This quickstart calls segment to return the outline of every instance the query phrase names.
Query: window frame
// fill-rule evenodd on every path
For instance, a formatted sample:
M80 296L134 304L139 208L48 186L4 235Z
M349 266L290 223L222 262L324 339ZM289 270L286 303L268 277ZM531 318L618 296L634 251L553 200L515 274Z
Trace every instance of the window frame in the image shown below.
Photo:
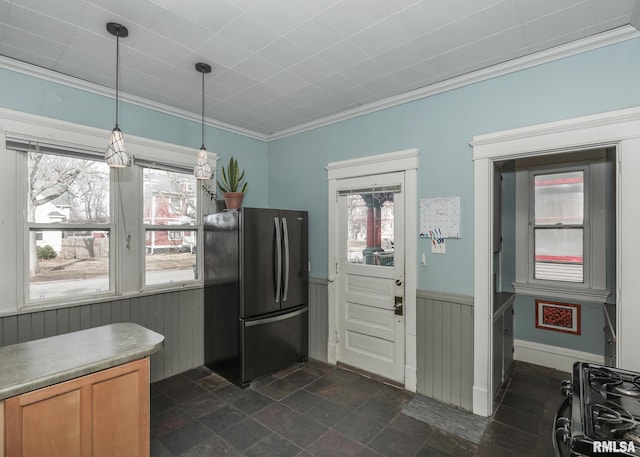
M570 300L581 300L591 302L604 302L610 293L606 288L606 245L598 240L604 240L606 235L605 196L606 168L606 148L569 153L559 156L534 157L516 160L516 215L515 219L516 241L516 270L515 280L512 284L516 293L537 296L550 296ZM550 174L568 171L584 171L584 177L583 262L583 282L540 279L535 278L534 204L534 175L539 174Z
M590 215L592 209L590 205L591 184L590 169L588 164L583 163L581 164L562 166L549 166L533 167L529 169L529 177L527 190L529 197L528 244L529 242L528 258L529 262L528 281L533 284L584 284L589 285L590 281L591 249L589 240L591 232ZM562 224L561 226L553 225L535 224L535 179L536 175L545 174L551 174L573 172L579 171L583 173L583 219L582 224ZM535 238L536 229L545 230L546 229L563 229L578 228L583 230L582 236L583 254L583 277L581 282L540 279L536 278L535 269L535 251L536 247Z
M191 286L199 286L203 284L202 266L203 258L202 249L198 249L198 246L203 246L204 239L202 222L203 206L204 201L201 188L194 189L196 197L196 217L193 224L144 224L144 169L152 169L176 173L192 174L192 170L170 163L139 161L134 161L138 168L140 208L140 237L141 241L140 258L140 291L152 291L176 289L180 289ZM146 284L146 263L147 249L146 244L147 236L154 231L164 231L168 233L178 231L183 232L187 231L196 232L196 245L195 270L197 275L195 279ZM200 183L196 179L195 187ZM179 239L184 239L184 235Z
M16 219L19 225L18 234L18 246L22 246L22 252L29 254L23 257L18 271L22 272L17 293L19 299L18 309L27 309L50 308L69 302L84 302L113 296L115 292L115 266L116 256L113 249L113 237L116 225L114 219L115 200L114 195L114 174L110 168L109 173L109 223L93 223L29 222L28 217L28 191L30 170L29 165L29 154L34 152L72 159L89 160L100 162L103 158L88 146L87 148L67 146L63 144L51 146L44 139L42 148L36 147L38 140L33 140L33 147L24 148L17 145L20 141L7 137L7 143L11 143L13 147L7 150L17 155L17 187L16 192L20 214ZM99 292L85 293L67 296L58 296L40 299L31 299L31 287L29 257L30 251L30 234L46 231L109 231L109 250L108 289Z
M95 304L125 298L176 290L201 289L203 282L194 282L187 285L171 284L158 291L143 289L141 274L141 253L144 248L139 219L143 200L138 190L139 183L137 162L160 163L186 170L192 169L196 149L141 137L126 133L126 147L134 159L134 166L111 170L110 179L113 204L111 209L110 254L114 257L110 263L111 273L110 293L87 296L62 297L43 302L28 303L25 299L28 295L28 265L25 260L27 199L28 182L26 157L15 145L14 139L24 144L30 142L68 151L74 156L87 154L103 160L108 134L106 130L50 118L1 108L0 150L6 157L0 185L9 197L7 201L7 210L14 223L0 228L10 246L1 260L3 299L0 302L0 315L51 310L87 304ZM214 209L203 196L202 185L215 186L215 175L209 180L197 183L197 197L200 201L200 214ZM213 169L218 158L216 153L210 151L209 159ZM202 256L198 255L198 266L202 265Z

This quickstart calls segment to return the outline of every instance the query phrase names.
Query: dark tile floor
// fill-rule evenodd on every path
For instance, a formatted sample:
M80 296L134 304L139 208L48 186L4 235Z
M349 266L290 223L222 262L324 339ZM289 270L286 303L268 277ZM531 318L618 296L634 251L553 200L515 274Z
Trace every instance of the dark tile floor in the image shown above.
M315 361L309 361L255 381L250 388L242 390L203 367L151 384L151 457L203 457L207 456L286 457L338 457L342 456L381 457L452 457L457 456L502 457L553 456L551 441L551 426L555 412L562 399L559 393L560 381L570 376L547 368L515 362L496 399L498 407L479 445L450 434L401 413L403 406L412 399L414 394L352 372Z

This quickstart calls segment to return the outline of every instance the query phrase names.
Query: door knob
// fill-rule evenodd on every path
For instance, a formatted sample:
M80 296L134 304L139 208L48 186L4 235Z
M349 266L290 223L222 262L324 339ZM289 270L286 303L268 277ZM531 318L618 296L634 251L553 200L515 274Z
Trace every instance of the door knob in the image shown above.
M400 279L396 279L395 283L396 283L397 286L401 286L402 285L402 281Z

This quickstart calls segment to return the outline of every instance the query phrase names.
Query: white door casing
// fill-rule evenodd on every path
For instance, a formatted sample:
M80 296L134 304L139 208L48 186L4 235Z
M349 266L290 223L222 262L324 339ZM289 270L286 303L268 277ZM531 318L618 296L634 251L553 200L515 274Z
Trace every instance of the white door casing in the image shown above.
M404 388L415 392L417 383L416 370L416 309L417 263L416 251L417 245L417 185L418 149L406 150L331 163L327 165L328 175L328 315L328 361L335 364L338 360L338 284L335 266L338 262L338 238L336 221L338 212L337 187L339 180L343 179L396 172L402 172L404 180L405 215L404 220L404 292Z
M584 150L598 147L615 146L617 154L616 226L617 366L634 371L640 371L640 360L636 355L640 340L637 324L640 320L640 307L637 303L640 291L637 260L640 256L640 239L637 235L637 228L640 223L640 213L637 209L637 196L640 192L640 180L636 179L640 172L640 107L631 108L483 135L477 136L472 140L474 167L474 367L473 412L487 417L492 414L491 375L492 296L493 270L491 242L493 224L490 216L493 212L492 161Z
M336 218L337 250L336 280L337 284L337 360L343 363L404 384L404 315L395 313L396 296L404 302L404 172L386 174L343 179L337 181L338 201ZM348 245L349 207L349 197L353 196L362 204L361 194L368 198L370 204L381 197L392 199L383 205L391 205L393 209L393 248L391 254L362 256L363 246L359 245L350 254ZM358 206L354 211L362 217L362 207ZM392 192L381 191L392 187L398 187ZM380 217L385 214L383 208L376 217ZM372 189L382 190L376 193L369 193ZM383 225L389 222L378 221ZM348 258L353 254L357 258Z

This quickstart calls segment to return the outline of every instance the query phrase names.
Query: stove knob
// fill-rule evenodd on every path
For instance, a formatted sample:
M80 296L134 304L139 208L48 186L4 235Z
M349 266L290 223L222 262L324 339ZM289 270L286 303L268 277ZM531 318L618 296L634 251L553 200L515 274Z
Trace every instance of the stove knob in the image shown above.
M562 395L569 397L572 395L572 382L569 380L564 380L561 385L561 389L560 390Z
M571 433L570 428L571 420L565 417L559 417L556 422L556 428L555 432L557 440L565 444L569 441Z

